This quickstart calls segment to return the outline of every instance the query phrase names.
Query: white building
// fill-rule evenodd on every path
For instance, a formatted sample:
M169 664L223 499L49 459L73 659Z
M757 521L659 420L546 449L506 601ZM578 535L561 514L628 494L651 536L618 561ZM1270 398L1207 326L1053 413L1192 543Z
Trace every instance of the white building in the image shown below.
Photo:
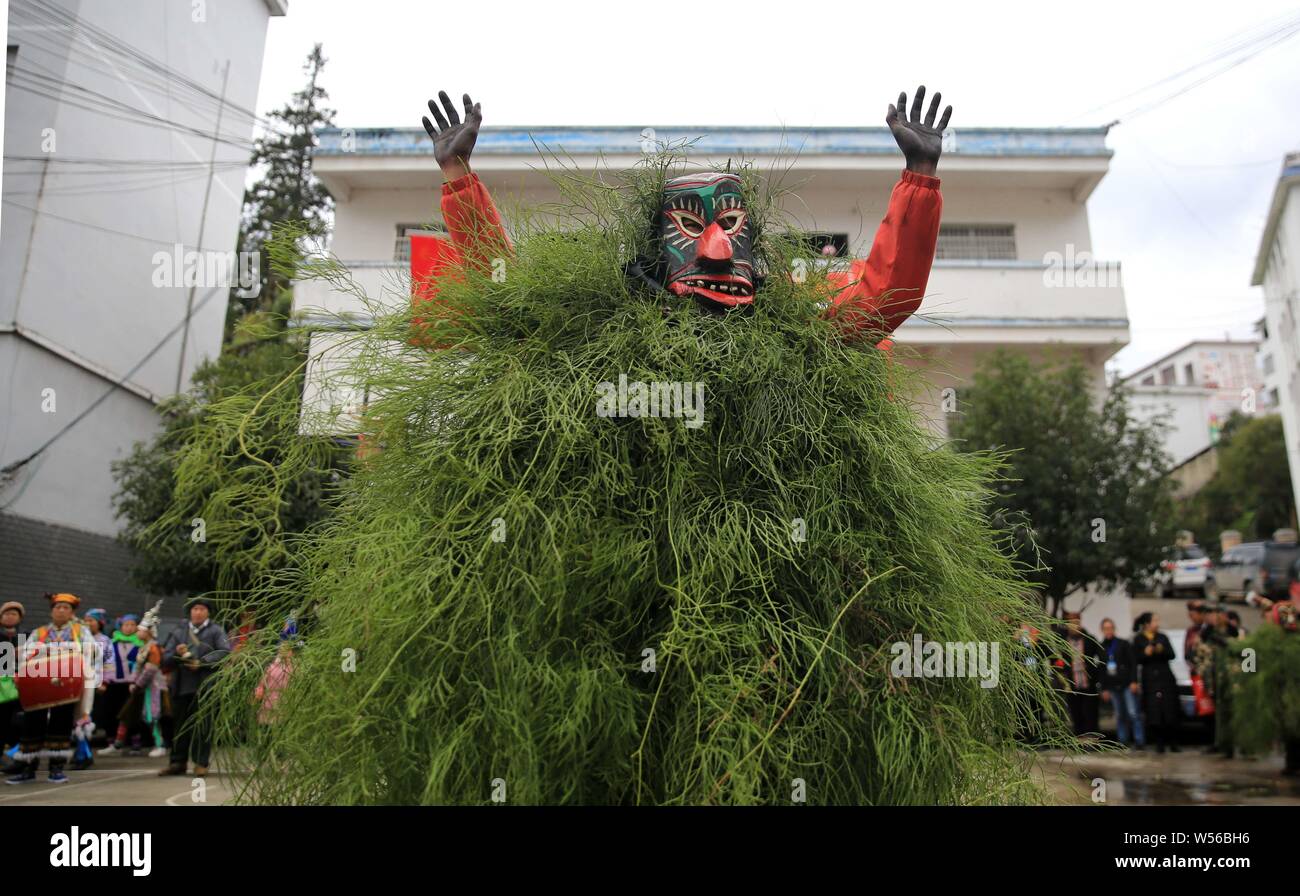
M1127 342L1129 333L1124 295L1116 264L1093 265L1086 200L1107 171L1110 156L1103 129L970 129L951 135L940 165L945 208L936 261L922 310L898 330L897 342L918 353L931 373L930 413L936 428L945 429L943 389L961 389L982 354L996 347L1009 346L1039 359L1077 356L1093 371L1099 394L1104 388L1103 363ZM703 166L747 158L765 171L788 167L782 182L798 185L798 200L785 206L792 221L856 258L866 254L903 162L887 128L745 128L656 128L651 139L671 145L695 139L690 155ZM408 229L437 228L439 173L427 134L417 128L324 129L312 167L337 200L331 249L373 299L403 275ZM472 166L489 187L509 224L510 208L559 199L537 146L543 146L579 170L624 169L640 161L647 132L631 127L484 128L477 142ZM313 311L361 312L357 299L310 281L296 288L295 309L310 318ZM313 336L313 354L321 359L332 342L327 333ZM308 383L306 402L339 405L317 393L318 384Z
M1268 213L1251 281L1252 285L1264 286L1265 316L1262 329L1265 339L1261 349L1263 371L1270 394L1276 389L1275 406L1282 416L1293 489L1293 500L1300 495L1300 151L1285 158Z
M114 538L119 526L112 513L110 463L156 432L158 400L185 387L199 360L220 350L228 288L208 283L209 262L235 249L268 19L286 13L285 0L225 0L201 5L161 0L14 0L9 4L4 142L3 212L0 228L0 455L0 517L0 595L29 603L48 590L80 591L91 605L140 607L144 597L125 580L129 554ZM200 251L206 275L192 287L165 257Z
M1254 324L1260 340L1258 356L1259 370L1263 388L1259 410L1274 413L1280 413L1280 404L1284 380L1281 369L1277 362L1278 346L1271 336L1268 327L1267 318L1262 318Z
M1124 381L1131 389L1130 409L1144 421L1163 416L1169 425L1166 437L1166 447L1176 467L1218 442L1221 426L1235 410L1252 416L1263 409L1264 384L1256 363L1259 345L1256 341L1216 341L1198 340L1189 343L1127 376Z

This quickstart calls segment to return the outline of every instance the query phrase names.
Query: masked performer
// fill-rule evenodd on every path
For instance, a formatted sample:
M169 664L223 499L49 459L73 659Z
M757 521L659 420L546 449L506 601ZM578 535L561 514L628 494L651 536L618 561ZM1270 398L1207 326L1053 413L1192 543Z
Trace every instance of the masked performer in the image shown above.
M465 96L463 120L444 95L425 123L445 179L441 200L450 240L412 239L414 289L419 305L375 317L345 378L364 377L372 397L363 422L373 449L352 468L329 515L290 548L292 561L245 598L262 619L319 605L275 705L274 724L258 726L253 694L278 648L273 632L258 632L213 681L224 714L216 728L248 758L246 798L275 803L863 804L1028 801L1040 791L1016 743L1023 706L1052 704L1042 668L1002 663L997 688L962 677L896 679L890 645L1011 642L1015 619L1045 630L1050 622L1025 602L1026 585L986 513L997 461L937 446L904 400L907 372L877 348L920 304L934 252L941 205L935 169L948 116L918 92L908 112L902 97L886 118L907 161L868 257L823 278L792 277L797 246L774 228L777 212L749 169L670 176L671 158L658 155L609 182L570 181L571 219L506 231L486 189L469 167L482 111ZM222 460L249 413L273 407L261 398L206 415L217 429L176 465L191 475L176 491L215 505L250 507L248 482ZM282 469L307 462L302 440L286 443ZM613 379L628 393L609 414L600 403ZM440 350L389 350L409 338ZM175 520L195 515L181 502Z
M825 313L842 318L845 329L854 334L869 331L879 339L878 347L889 348L889 335L921 305L934 254L943 204L936 169L952 107L946 107L936 124L941 95L936 93L922 119L926 89L922 85L915 93L909 118L906 94L900 93L897 104L889 106L886 121L907 161L867 258L853 261L848 271L829 272ZM747 213L740 179L731 173L714 173L684 175L666 183L656 227L658 258L630 266L630 273L678 300L694 298L713 310L751 306L760 277L755 264L754 229ZM431 99L427 105L434 119L422 118L444 178L441 207L454 250L450 253L427 236L412 236L412 278L418 287L436 279L437 269L456 260L482 260L510 252L510 242L486 187L468 165L482 121L481 106L464 94L464 122L445 91L439 93L442 108ZM429 298L427 288L418 297Z

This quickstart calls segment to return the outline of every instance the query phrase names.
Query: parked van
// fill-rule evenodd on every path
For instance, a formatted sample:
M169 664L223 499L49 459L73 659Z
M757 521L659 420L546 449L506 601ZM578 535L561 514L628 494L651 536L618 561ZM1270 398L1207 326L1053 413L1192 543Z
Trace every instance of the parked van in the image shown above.
M1300 558L1300 545L1287 541L1243 543L1226 551L1214 573L1220 596L1244 599L1252 591L1275 600L1286 598L1292 578L1292 568Z

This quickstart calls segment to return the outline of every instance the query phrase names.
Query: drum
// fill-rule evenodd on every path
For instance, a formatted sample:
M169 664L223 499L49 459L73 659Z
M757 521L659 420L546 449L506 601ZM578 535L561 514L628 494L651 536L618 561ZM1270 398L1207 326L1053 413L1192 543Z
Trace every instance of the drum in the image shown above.
M41 652L27 661L15 678L21 706L24 711L33 711L81 701L84 693L84 657L78 644L47 644Z

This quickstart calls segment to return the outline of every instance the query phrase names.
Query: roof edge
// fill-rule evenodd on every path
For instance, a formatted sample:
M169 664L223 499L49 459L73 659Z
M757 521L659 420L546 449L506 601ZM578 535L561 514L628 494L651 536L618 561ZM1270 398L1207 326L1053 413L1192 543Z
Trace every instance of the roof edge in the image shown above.
M1252 273L1251 286L1262 285L1268 262L1270 251L1286 202L1286 198L1292 185L1300 182L1300 150L1285 155L1263 230Z

